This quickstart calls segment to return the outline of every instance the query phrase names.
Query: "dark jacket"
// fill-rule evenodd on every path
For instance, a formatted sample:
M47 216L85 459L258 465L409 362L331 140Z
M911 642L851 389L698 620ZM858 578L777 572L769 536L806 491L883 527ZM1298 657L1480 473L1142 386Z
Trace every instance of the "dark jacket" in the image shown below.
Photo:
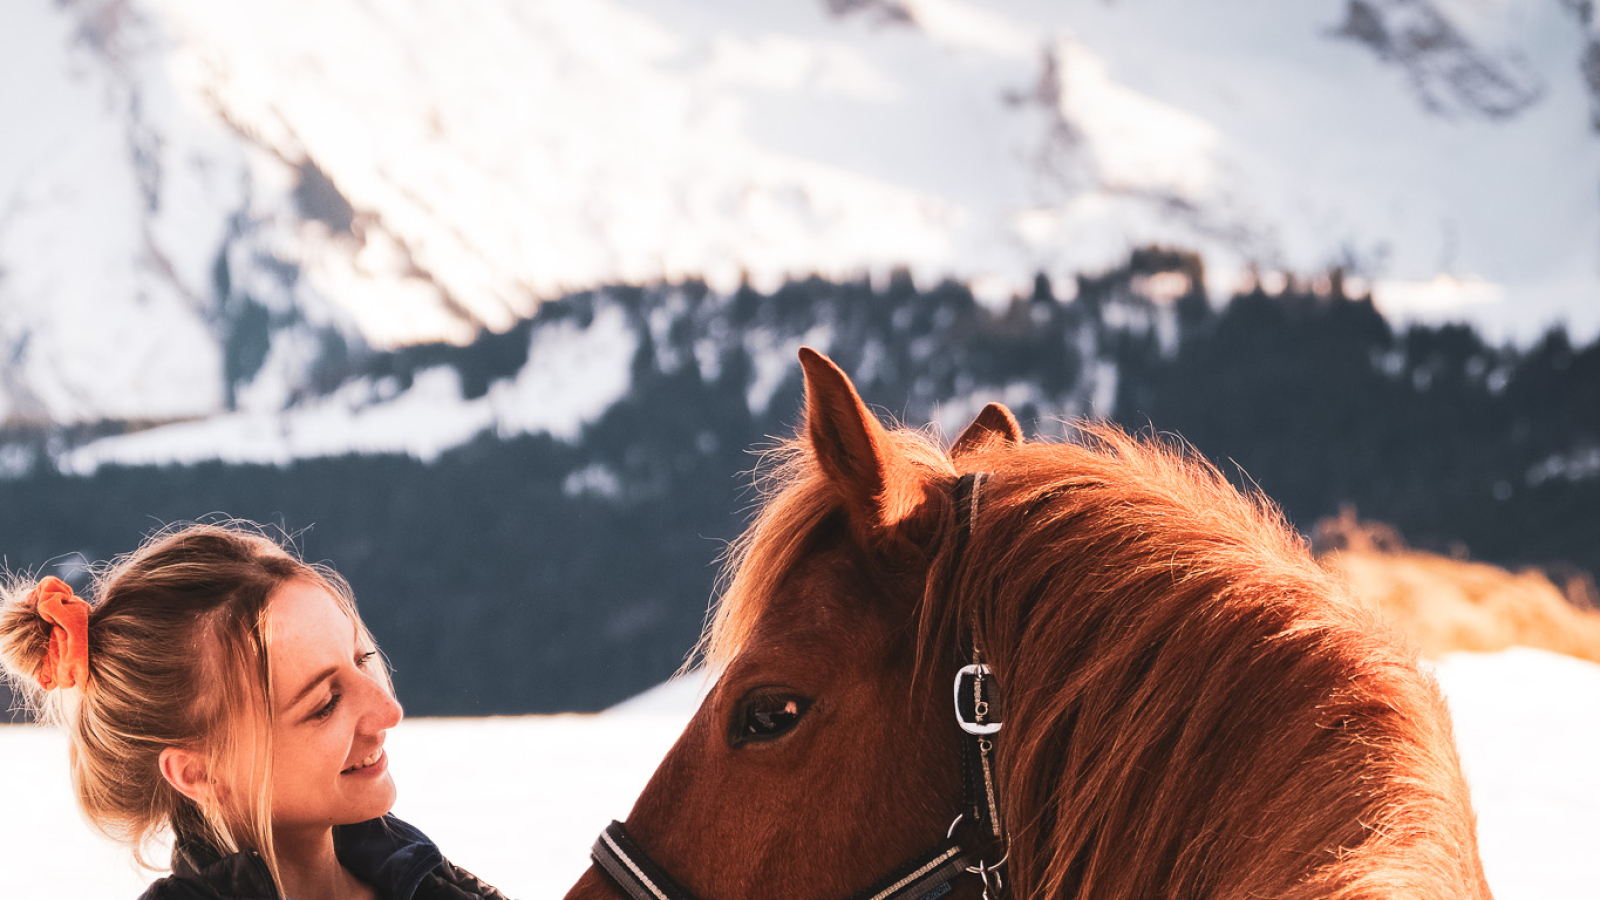
M344 867L374 888L383 900L507 900L500 892L448 862L433 843L417 829L391 815L378 819L334 829L335 850ZM180 839L173 853L172 874L153 883L139 900L277 900L278 894L265 860L253 850L221 856L205 843Z

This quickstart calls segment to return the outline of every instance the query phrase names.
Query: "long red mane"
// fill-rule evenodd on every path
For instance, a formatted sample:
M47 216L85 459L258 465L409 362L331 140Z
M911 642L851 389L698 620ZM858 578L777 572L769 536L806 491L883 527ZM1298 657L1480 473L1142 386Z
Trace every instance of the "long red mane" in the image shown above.
M948 539L933 561L915 635L919 661L949 661L969 631L997 675L1007 725L997 745L1002 807L1010 835L1010 877L1017 897L1488 897L1477 856L1472 813L1440 691L1411 648L1321 569L1270 502L1238 490L1195 454L1103 426L1087 426L1079 443L996 446L952 458L921 434L890 431L893 452L910 462L947 529L955 519L943 492L962 471L988 471L969 540L958 554ZM776 586L803 557L810 538L842 505L802 439L778 449L765 475L766 499L755 523L733 549L721 602L701 644L713 667L737 657Z

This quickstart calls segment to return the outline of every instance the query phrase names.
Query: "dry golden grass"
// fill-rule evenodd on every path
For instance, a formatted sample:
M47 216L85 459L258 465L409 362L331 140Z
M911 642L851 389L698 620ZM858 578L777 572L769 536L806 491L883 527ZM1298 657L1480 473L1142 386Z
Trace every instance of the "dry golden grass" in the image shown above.
M1533 570L1516 573L1485 564L1402 549L1382 550L1369 547L1348 547L1322 555L1323 565L1346 578L1358 599L1375 605L1402 630L1410 634L1427 656L1436 657L1452 651L1493 651L1515 645L1535 647L1600 663L1600 613L1579 609L1543 573Z

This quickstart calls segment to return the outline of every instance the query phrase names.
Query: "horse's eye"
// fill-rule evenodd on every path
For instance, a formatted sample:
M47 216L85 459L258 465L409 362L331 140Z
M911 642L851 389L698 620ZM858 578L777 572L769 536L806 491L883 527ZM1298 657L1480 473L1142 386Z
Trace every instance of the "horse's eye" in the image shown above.
M742 700L730 736L730 742L735 745L751 742L769 741L780 737L792 730L810 706L809 698L787 691L768 690L754 692Z

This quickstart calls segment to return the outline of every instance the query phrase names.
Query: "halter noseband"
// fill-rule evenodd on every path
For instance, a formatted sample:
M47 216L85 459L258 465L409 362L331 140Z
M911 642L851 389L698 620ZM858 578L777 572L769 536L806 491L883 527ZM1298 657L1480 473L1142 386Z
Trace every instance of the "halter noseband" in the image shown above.
M986 689L990 676L976 643L972 649L973 662L957 671L954 682L955 718L968 739L963 742L964 811L956 816L943 842L899 867L850 900L935 900L951 892L954 879L967 872L983 879L985 900L1003 888L997 870L1006 860L990 864L954 840L956 826L969 815L975 823L986 823L993 839L1003 839L991 759L993 737L1001 730L1002 722L992 720ZM620 821L612 821L590 849L593 860L618 888L633 900L698 900L693 894L679 884L634 841ZM986 472L961 475L952 495L957 518L955 560L957 568L973 528Z

